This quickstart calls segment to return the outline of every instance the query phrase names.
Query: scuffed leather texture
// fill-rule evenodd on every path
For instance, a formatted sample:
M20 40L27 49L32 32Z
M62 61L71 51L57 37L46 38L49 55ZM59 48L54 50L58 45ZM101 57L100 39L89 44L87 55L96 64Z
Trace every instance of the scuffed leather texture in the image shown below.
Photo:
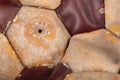
M12 20L19 9L21 5L20 4L17 0L0 0L0 32L4 32L7 24L8 24L8 22Z
M63 0L63 1L60 7L56 9L58 16L61 18L62 22L63 22L70 33L72 35L78 34L79 33L88 32L102 28L106 27L105 26L105 21L104 6L104 0Z

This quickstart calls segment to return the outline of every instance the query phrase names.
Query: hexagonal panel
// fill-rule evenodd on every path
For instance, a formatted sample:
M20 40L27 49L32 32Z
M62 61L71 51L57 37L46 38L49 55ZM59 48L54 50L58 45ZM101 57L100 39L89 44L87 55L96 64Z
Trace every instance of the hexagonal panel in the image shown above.
M108 1L110 0L105 0L105 11L106 17L105 15L106 19L106 28L108 29L115 34L120 38L120 7L119 3L120 5L120 0L114 0Z
M40 7L45 8L51 9L55 9L60 5L61 1L62 0L19 0L23 5L32 6Z
M29 67L33 66L37 66L41 65L42 66L46 66L49 64L51 64L51 66L54 64L58 63L63 55L65 50L70 36L68 32L67 31L64 26L58 18L56 14L53 10L48 10L31 7L27 7L23 6L14 19L12 24L7 32L7 36L12 44L17 53L25 66L29 66Z
M20 72L22 71L23 67L19 60L14 51L10 45L7 39L4 35L0 33L0 80L15 80L15 79Z
M80 34L73 36L71 40L70 39L70 43L65 55L66 56L64 56L62 61L68 64L71 68L73 72L88 71L105 71L109 72L118 73L119 71L119 66L120 65L116 64L120 62L120 39L115 36L106 30L102 29L100 30L99 30L92 32L88 33Z
M11 20L15 17L15 15L21 6L19 2L16 0L0 0L0 32L4 32L6 29L7 24L9 24Z
M90 72L85 72L73 73L67 76L66 77L64 80L119 80L120 78L120 76L117 74L110 73L106 72L92 72L88 71Z

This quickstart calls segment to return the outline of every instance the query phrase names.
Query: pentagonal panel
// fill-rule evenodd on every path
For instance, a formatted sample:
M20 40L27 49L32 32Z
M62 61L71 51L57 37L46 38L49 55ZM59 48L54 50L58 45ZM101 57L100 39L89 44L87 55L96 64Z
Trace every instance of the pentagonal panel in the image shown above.
M70 68L67 64L63 63L58 63L53 72L49 78L49 80L63 80L66 76L67 75L73 72L71 70Z
M54 68L50 68L45 66L41 66L39 67L26 68L26 66L19 75L21 75L17 77L16 80L48 80L49 77L53 71ZM31 77L31 75L32 75L32 76Z
M6 28L10 23L11 21L15 16L17 12L21 6L19 2L16 0L0 0L0 32L5 32Z
M59 6L56 10L61 19L65 25L66 29L67 28L71 35L80 34L78 33L88 32L102 28L106 27L105 26L105 21L104 6L104 0L63 0L62 5L61 3L60 8Z

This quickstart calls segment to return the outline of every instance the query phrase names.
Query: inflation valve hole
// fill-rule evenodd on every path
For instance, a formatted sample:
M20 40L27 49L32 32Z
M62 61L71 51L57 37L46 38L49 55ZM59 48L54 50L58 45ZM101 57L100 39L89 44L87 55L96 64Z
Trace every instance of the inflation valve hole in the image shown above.
M42 33L42 29L38 29L38 33Z

